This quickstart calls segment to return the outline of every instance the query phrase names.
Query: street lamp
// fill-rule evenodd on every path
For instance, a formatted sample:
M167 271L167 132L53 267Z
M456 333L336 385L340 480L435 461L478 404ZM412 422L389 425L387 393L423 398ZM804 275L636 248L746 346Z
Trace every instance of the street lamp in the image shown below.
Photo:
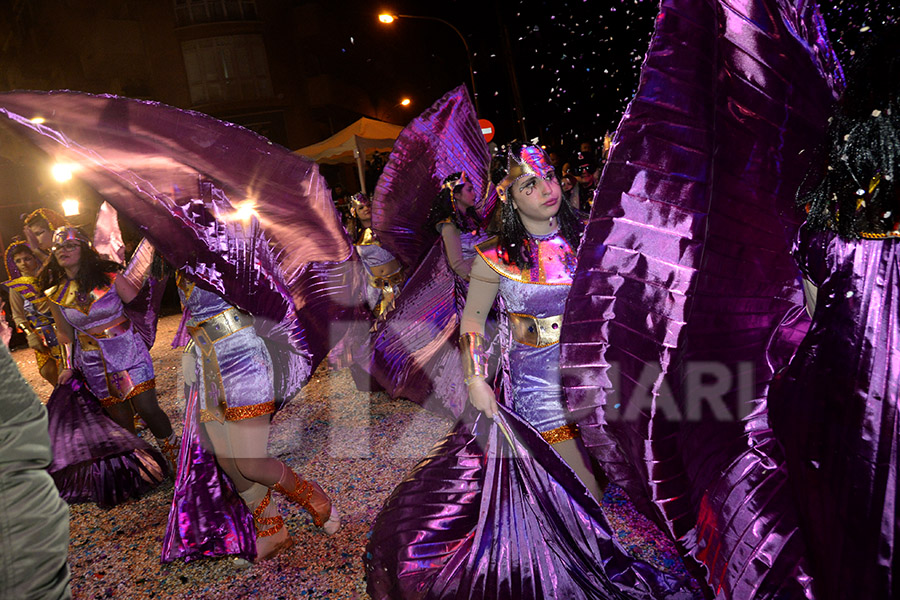
M466 51L471 81L472 92L476 113L480 114L477 91L476 92L474 72L471 53L465 38L457 28L446 20L436 17L413 15L382 13L378 15L379 21L384 24L391 24L396 20L401 18L427 20L436 21L448 26L456 33L462 42Z
M408 98L404 98L400 101L399 105L406 107L410 105L411 104L411 100Z

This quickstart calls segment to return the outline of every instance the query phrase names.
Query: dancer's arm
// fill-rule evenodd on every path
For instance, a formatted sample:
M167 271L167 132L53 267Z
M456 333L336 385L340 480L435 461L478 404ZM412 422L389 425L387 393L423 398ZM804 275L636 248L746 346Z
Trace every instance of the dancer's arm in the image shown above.
M17 327L26 333L27 342L29 347L35 350L46 352L48 350L40 336L35 330L28 319L25 310L25 301L23 296L15 290L10 290L9 297L10 312Z
M126 269L115 281L116 291L123 303L127 304L137 296L148 278L153 261L154 253L154 247L144 238L139 244L132 256Z
M498 412L498 408L494 392L486 380L486 371L478 368L478 364L486 364L486 344L484 337L486 319L499 290L499 275L487 265L483 258L477 256L472 266L469 289L460 326L464 366L464 371L471 371L466 373L469 400L472 405L490 418L494 418Z
M441 228L441 235L448 263L453 271L468 282L474 259L464 260L462 252L462 247L459 230L453 223L444 223Z
M63 384L67 383L73 375L72 362L72 352L74 348L74 340L75 338L74 329L68 321L64 317L61 310L58 305L51 303L51 312L54 318L57 337L61 347L61 352L65 353L62 362L60 371L58 377L58 383Z

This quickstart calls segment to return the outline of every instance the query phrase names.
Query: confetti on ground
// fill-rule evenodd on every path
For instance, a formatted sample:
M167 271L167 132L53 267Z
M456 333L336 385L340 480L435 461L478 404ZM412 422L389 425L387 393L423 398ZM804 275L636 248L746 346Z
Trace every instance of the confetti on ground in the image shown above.
M245 570L234 569L229 558L162 565L158 560L173 488L171 479L142 498L104 511L93 504L71 505L69 563L72 573L72 588L75 599L115 598L168 599L245 598L268 599L291 598L336 600L366 598L362 558L369 528L383 501L399 482L449 428L451 422L433 415L406 400L393 400L383 393L370 394L357 391L349 371L329 371L323 367L315 374L305 389L275 417L270 437L270 453L285 461L301 475L315 479L329 492L342 513L342 529L332 537L315 528L303 510L275 495L296 544L290 551ZM183 406L179 350L168 347L179 321L178 315L161 318L157 342L152 351L161 405L180 435ZM38 377L32 351L23 348L12 353L23 374L45 401L52 388Z

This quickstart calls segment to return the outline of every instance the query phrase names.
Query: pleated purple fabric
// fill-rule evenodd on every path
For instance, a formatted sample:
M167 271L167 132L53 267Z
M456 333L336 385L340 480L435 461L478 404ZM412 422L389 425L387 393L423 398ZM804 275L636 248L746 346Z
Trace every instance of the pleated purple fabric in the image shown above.
M310 354L314 368L358 316L365 279L316 163L293 153L244 128L205 115L160 104L112 96L65 92L13 92L0 95L0 111L16 129L55 159L78 165L77 175L138 226L164 257L202 286L223 296L235 305L257 317L257 327L266 338L281 340L298 352ZM282 397L290 397L304 382L291 379ZM46 120L40 125L29 120L38 114Z
M785 448L792 487L795 492L811 556L817 599L900 598L895 569L899 568L896 547L900 531L897 494L900 380L900 249L897 240L875 240L843 241L830 233L809 234L804 227L798 246L798 257L807 277L819 287L813 322L785 376L773 385L769 401L774 430Z
M374 525L365 558L369 594L374 600L425 599L508 600L651 599L687 600L695 597L675 578L632 558L618 544L598 504L572 471L532 428L504 407L494 423L469 408L455 426L387 500Z
M410 270L414 270L439 234L427 227L427 219L432 203L440 191L443 179L454 172L465 172L473 183L477 196L475 208L482 217L490 213L496 198L496 194L488 194L490 156L466 87L461 85L446 94L405 127L395 142L391 154L373 194L372 217L373 227L383 247L388 250Z
M164 564L180 558L186 562L199 558L231 555L251 561L256 557L256 530L252 515L229 479L219 467L213 454L204 448L200 430L198 386L193 386L188 393L181 447L178 460L178 472L175 483L170 514L163 540L161 560Z
M139 437L120 427L105 414L98 401L78 378L73 378L69 383L57 386L47 402L49 433L53 458L48 470L60 492L60 496L69 503L95 502L102 507L111 507L146 493L164 480L168 473L168 466L160 453Z
M636 94L618 128L593 206L561 332L563 380L570 409L588 413L580 422L583 439L613 481L679 541L716 598L811 598L810 580L782 456L769 425L765 397L774 372L786 365L807 327L797 269L790 256L790 242L800 218L792 210L795 192L809 165L808 149L821 139L842 76L816 5L802 0L663 0Z
M459 290L457 278L447 264L442 241L437 240L416 271L407 281L396 307L372 337L367 369L381 387L393 397L403 397L435 412L458 418L466 404L467 394L457 343L460 308L465 299L465 288Z

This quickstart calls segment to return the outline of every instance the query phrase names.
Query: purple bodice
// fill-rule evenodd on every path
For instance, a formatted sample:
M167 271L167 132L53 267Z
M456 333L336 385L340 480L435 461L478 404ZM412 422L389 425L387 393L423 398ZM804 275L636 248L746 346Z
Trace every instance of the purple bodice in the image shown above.
M182 284L178 286L178 292L183 307L189 311L190 317L188 321L188 325L193 326L227 310L233 306L220 296L192 284L188 283L187 285Z
M124 315L124 306L112 283L103 295L92 303L87 314L75 308L61 307L63 314L67 321L76 329L84 331L112 322Z

